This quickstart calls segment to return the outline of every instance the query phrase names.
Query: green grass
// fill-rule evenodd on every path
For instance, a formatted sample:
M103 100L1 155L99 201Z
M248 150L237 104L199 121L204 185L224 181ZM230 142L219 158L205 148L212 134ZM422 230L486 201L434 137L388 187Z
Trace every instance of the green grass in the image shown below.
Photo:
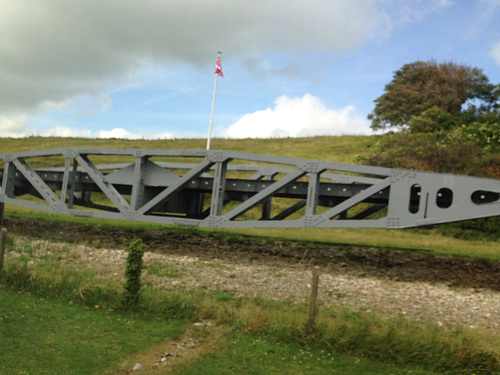
M353 163L358 156L369 153L372 145L376 143L379 136L340 136L338 137L288 138L268 139L245 139L241 140L227 139L213 139L211 143L211 149L217 149L273 155L320 160L347 163ZM29 137L27 138L0 138L0 149L2 153L70 147L133 148L165 149L206 149L206 139L144 140L106 139L71 138L47 137Z
M234 333L227 338L226 343L216 351L205 356L195 363L186 364L175 369L172 374L179 375L227 375L238 374L243 375L266 374L287 375L291 374L298 375L304 374L327 375L333 374L342 375L373 375L377 374L394 375L404 374L425 375L433 375L438 373L416 368L418 367L404 368L363 358L359 358L343 355L327 350L301 346L294 343L285 343L277 342L272 337L258 336L246 333Z
M150 275L154 275L159 277L176 278L182 277L184 273L185 272L181 269L174 268L168 265L160 263L161 262L153 262L147 269L147 273Z
M52 256L41 258L37 249L26 245L24 249L15 247L17 251L26 255L8 261L0 275L0 350L6 374L18 374L24 371L29 374L96 374L111 366L115 366L129 355L143 351L181 333L186 323L198 320L211 320L224 327L231 328L234 335L226 339L222 349L194 364L183 373L194 373L205 367L204 361L211 363L225 362L227 368L233 368L235 356L248 357L249 361L241 363L233 370L244 373L273 373L281 358L301 357L300 350L309 350L317 361L292 362L296 373L323 373L326 358L319 353L328 353L339 361L335 364L345 368L345 373L354 368L360 373L414 373L430 374L443 372L460 374L475 373L485 370L500 371L500 343L478 333L464 331L460 327L449 329L439 328L431 323L412 322L398 319L383 319L373 314L331 309L319 310L316 328L312 333L305 329L307 306L303 304L236 298L227 292L211 293L195 291L181 293L167 293L148 288L143 290L139 305L131 312L122 311L122 287L115 282L99 280L90 273L69 272L59 265L57 248ZM33 354L28 361L15 361L27 352ZM287 350L266 349L280 342ZM77 359L81 366L66 365ZM273 356L262 356L263 349ZM92 367L86 363L98 359ZM30 256L37 261L30 265ZM15 241L9 246L17 246Z
M185 325L184 321L146 320L137 315L111 312L95 306L91 308L54 299L47 299L8 290L0 289L0 304L1 308L0 323L0 373L4 375L25 374L78 375L107 373L128 357L137 354L176 338L184 332ZM413 367L400 367L363 358L344 355L328 350L309 347L292 342L280 343L267 336L251 334L240 330L231 332L222 343L217 343L217 349L196 361L176 367L173 374L278 374L406 374L432 375L434 372Z
M64 303L59 300L44 298L10 290L0 289L0 373L4 375L36 374L67 375L98 374L135 353L144 351L169 339L177 338L185 331L185 325L182 321L148 320L132 314L122 314L103 309L98 306L86 307L68 302Z

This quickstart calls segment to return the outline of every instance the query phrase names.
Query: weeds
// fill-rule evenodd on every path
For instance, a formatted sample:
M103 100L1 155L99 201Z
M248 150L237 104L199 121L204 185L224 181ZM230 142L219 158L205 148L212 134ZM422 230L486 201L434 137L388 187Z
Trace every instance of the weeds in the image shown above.
M451 329L439 328L431 322L424 322L418 323L400 319L384 320L373 314L343 311L338 314L334 320L323 321L322 326L311 339L318 346L322 346L353 355L369 356L378 360L403 365L424 365L440 371L449 370L474 372L485 369L491 369L500 370L500 364L498 356L481 348L481 343L471 335L467 334L458 328Z
M180 278L183 274L183 270L181 269L182 270L175 268L169 267L168 265L164 265L158 262L153 262L148 268L147 274L156 276L160 277L175 278Z
M140 296L141 282L141 275L143 263L144 247L142 240L136 239L129 244L124 246L124 248L128 253L125 275L126 279L125 286L125 290L123 304L125 309L133 309L138 305Z
M319 311L314 331L306 331L305 326L307 315L307 305L288 302L267 301L261 298L253 299L243 299L226 292L212 293L198 292L167 293L145 288L132 312L151 319L210 320L230 326L236 332L245 332L255 337L265 338L306 348L313 348L333 353L343 353L360 358L370 358L403 366L422 366L435 371L453 373L492 373L500 371L500 352L488 349L481 337L459 328L447 329L438 327L430 322L413 322L401 319L383 319L375 314L342 310L331 312ZM119 311L123 309L123 285L118 282L98 280L90 273L77 272L53 265L50 269L48 262L57 263L57 255L48 258L38 257L38 262L45 261L47 267L35 267L29 264L28 256L9 259L0 275L0 282L3 287L44 298L52 298L70 304L87 306L91 310ZM18 253L38 256L37 248L27 247L24 249L17 249Z
M319 313L316 328L311 332L305 329L307 305L279 302L270 302L262 300L239 299L228 293L209 294L200 292L182 293L167 293L146 289L135 311L143 316L162 319L181 319L196 320L209 319L233 326L236 331L252 333L256 337L265 337L285 343L324 350L335 353L343 353L353 356L370 358L403 366L423 366L435 371L452 371L456 373L491 372L500 371L500 363L498 354L485 349L479 339L459 329L449 329L439 328L430 323L419 323L396 319L382 319L373 314L347 311L339 311L333 316ZM120 290L107 285L90 286L87 280L73 273L62 273L57 277L47 277L37 274L27 266L10 264L0 276L1 284L9 288L41 296L61 299L93 308L97 306L110 310L120 309L122 300Z

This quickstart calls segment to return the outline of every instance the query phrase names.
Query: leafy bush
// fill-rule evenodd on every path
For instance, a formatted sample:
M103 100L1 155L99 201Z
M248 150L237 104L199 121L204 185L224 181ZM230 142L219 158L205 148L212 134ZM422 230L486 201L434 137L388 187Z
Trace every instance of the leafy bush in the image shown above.
M458 136L463 140L477 146L486 154L495 154L500 152L500 120L497 115L497 119L490 119L493 121L487 121L483 122L475 121L469 124L465 124L457 129Z
M411 169L423 171L430 171L442 173L452 173L470 175L478 175L484 161L481 150L473 144L463 142L459 139L448 138L439 133L417 133L401 132L387 134L379 140L374 147L371 155L358 158L357 161L365 164L395 168Z

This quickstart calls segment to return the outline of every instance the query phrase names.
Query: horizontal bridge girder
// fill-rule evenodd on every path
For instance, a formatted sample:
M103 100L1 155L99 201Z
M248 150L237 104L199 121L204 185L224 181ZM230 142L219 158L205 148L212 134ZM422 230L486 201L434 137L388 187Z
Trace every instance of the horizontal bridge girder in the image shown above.
M403 170L227 151L129 149L64 148L59 149L0 154L2 160L0 202L68 215L87 216L193 226L238 228L251 227L321 227L374 227L403 228L500 215L500 180Z

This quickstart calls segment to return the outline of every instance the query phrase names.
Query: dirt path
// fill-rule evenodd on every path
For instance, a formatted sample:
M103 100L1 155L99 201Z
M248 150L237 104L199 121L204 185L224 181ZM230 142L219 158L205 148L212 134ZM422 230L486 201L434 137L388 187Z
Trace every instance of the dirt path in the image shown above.
M207 353L217 350L220 346L225 331L223 327L211 325L200 325L191 328L179 339L162 344L148 351L129 358L118 366L118 370L104 373L103 375L128 375L136 373L143 375L152 375L169 374L177 366L193 363ZM134 370L134 367L141 370Z

